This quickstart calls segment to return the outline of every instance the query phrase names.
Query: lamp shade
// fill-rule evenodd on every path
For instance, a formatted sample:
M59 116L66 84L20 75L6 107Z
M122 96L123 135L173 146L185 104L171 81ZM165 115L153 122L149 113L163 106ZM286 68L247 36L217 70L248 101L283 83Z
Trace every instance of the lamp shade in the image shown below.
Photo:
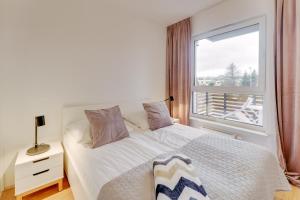
M38 116L34 119L36 119L36 126L40 127L38 126L44 126L45 124L45 117L43 116Z
M170 96L169 99L170 101L174 101L174 97L172 96Z
M174 101L174 97L172 96L168 96L170 97L164 100L165 101Z

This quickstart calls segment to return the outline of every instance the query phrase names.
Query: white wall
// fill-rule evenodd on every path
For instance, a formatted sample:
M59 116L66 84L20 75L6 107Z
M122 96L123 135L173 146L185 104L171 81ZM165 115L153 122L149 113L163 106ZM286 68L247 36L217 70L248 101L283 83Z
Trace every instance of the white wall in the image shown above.
M275 95L274 92L274 46L273 42L274 40L274 26L275 4L275 0L227 0L207 10L201 11L192 17L192 34L193 36L227 25L249 19L255 17L262 16L266 16L266 78L265 109L267 110L265 118L266 132L269 136L263 136L252 134L242 134L238 132L244 140L250 141L259 144L268 148L275 153L276 151L275 135L276 131ZM196 121L192 121L193 126L202 126Z
M3 129L2 114L2 106L1 101L2 103L3 89L4 87L1 80L0 81L0 197L1 199L1 194L4 188L4 146ZM1 28L2 27L3 27L4 18L3 15L4 11L2 3L2 1L0 1L0 74L0 78L2 78L1 76L3 64L4 64L3 61L4 55L3 57L4 51L3 47L2 49L1 46L3 45L4 39L4 35L3 28Z
M0 197L1 199L1 194L4 188L4 153L3 138L1 132L1 123L0 126Z
M2 145L1 147L1 144L0 145L0 197L1 199L1 194L4 188L4 150ZM0 144L1 142L2 140L1 135L0 138Z
M34 0L3 0L2 2L5 13L2 13L1 31L3 31L1 50L2 57L0 73L1 105L1 117L5 154L5 186L14 184L13 167L17 150L27 145L32 145L34 138L34 116L44 114L46 118L46 126L40 129L40 141L61 140L61 110L64 105L106 102L112 100L125 100L147 98L163 98L165 94L165 46L166 28L160 25L129 14L117 8L113 8L103 4L99 1L67 0L38 1Z
M4 188L4 170L5 172L4 167L4 142L2 127L3 126L1 121L0 122L0 197L1 199L1 194ZM1 110L1 104L0 107L0 116L1 116L1 112L2 108ZM1 99L0 101L1 103ZM0 118L1 120L1 117Z

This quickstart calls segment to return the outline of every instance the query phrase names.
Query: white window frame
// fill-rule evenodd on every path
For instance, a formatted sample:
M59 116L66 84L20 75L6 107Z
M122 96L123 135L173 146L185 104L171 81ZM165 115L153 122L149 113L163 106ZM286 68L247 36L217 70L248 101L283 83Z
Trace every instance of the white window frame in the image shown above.
M192 37L191 64L192 62L191 79L191 96L190 117L196 119L194 118L198 118L202 121L206 119L208 123L215 122L226 125L263 132L265 131L265 124L266 108L265 104L266 78L266 16L261 16L236 23L224 26ZM259 72L258 87L254 88L246 87L230 87L220 86L216 87L210 86L195 86L195 47L196 41L224 33L251 26L258 24L259 26ZM238 94L261 95L264 97L263 106L263 122L262 126L258 126L244 123L227 120L193 113L193 92L224 93Z

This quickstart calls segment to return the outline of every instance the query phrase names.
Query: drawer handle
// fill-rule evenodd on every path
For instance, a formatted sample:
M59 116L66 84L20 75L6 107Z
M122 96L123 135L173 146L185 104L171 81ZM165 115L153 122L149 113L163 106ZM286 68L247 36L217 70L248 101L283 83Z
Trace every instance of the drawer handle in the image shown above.
M49 157L45 157L47 158L43 158L38 160L33 161L33 163L36 163L49 159Z
M49 169L45 170L34 174L32 175L35 176L45 173L49 171Z

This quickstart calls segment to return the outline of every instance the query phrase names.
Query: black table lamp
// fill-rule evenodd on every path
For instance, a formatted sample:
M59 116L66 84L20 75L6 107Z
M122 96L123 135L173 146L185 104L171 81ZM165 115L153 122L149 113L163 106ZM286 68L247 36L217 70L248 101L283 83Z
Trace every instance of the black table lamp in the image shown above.
M44 126L45 124L45 117L43 116L39 116L35 117L35 143L34 147L31 148L27 150L27 155L34 156L32 155L37 155L48 151L50 148L51 147L47 144L38 144L37 139L37 128L41 126Z
M170 101L170 104L174 101L174 97L172 96L168 96L170 97L164 100L166 103L166 101ZM170 116L172 116L172 114L171 109L169 110ZM172 105L170 105L170 106L171 106Z
M175 97L171 96L170 97L164 100L165 101L170 101L170 102L174 101L174 98Z

